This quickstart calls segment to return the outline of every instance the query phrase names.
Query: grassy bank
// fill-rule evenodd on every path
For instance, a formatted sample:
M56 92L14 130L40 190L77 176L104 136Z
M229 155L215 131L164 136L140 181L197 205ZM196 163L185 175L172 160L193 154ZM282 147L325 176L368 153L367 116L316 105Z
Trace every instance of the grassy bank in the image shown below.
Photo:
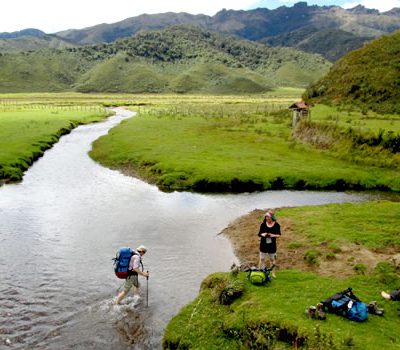
M385 166L372 161L380 154L371 154L362 161L354 162L352 158L338 157L338 152L325 149L319 149L310 144L292 138L291 115L287 108L290 104L288 99L263 96L243 98L214 97L191 100L185 99L181 100L179 96L171 96L169 101L167 97L158 105L144 105L133 109L139 111L139 115L115 128L106 136L95 142L93 150L90 154L94 159L107 166L130 172L158 185L163 190L190 190L202 192L239 192L272 189L332 189L336 190L353 189L372 189L400 191L400 182L397 166Z
M379 305L385 308L385 317L370 315L365 323L356 323L339 316L328 314L325 321L310 320L303 314L307 308L350 286L358 297L368 303L375 300L385 285L380 282L379 277L358 276L345 280L319 277L309 273L292 270L286 270L279 273L279 279L274 280L267 286L255 286L247 282L247 273L240 273L237 279L232 279L228 273L219 273L211 275L204 281L198 298L184 308L169 323L164 334L163 349L276 349L291 348L326 349L397 349L399 345L398 329L400 325L396 302L379 301ZM220 295L228 294L233 290L241 290L242 294L229 305L221 304Z
M321 151L328 150L330 154L336 158L348 161L364 166L373 166L383 168L400 169L400 117L394 114L380 115L371 111L364 112L359 110L347 110L325 105L317 105L312 108L312 118L297 125L294 135L298 141L304 142Z
M17 181L21 180L25 170L48 149L63 135L69 132L78 125L89 123L103 119L108 113L105 109L98 106L88 105L84 106L75 104L60 106L54 103L49 104L35 100L23 99L9 99L2 95L0 101L0 181Z
M400 245L397 228L400 216L400 204L386 201L378 201L361 204L334 204L296 208L282 208L277 211L283 234L278 243L278 265L277 278L265 286L250 285L244 272L235 277L232 273L216 273L209 276L203 281L199 295L193 302L186 306L171 320L166 329L163 340L163 349L259 349L263 348L280 349L288 348L323 349L399 349L398 329L400 325L399 303L384 300L380 296L381 289L388 291L400 287ZM329 313L325 321L309 320L304 314L305 309L350 286L360 299L368 304L371 300L377 300L379 306L385 309L384 318L371 314L366 322L357 323ZM241 262L256 262L258 254L258 240L256 233L264 211L257 210L233 222L224 232L231 240ZM311 259L310 251L317 252L316 259ZM362 260L366 257L373 260Z

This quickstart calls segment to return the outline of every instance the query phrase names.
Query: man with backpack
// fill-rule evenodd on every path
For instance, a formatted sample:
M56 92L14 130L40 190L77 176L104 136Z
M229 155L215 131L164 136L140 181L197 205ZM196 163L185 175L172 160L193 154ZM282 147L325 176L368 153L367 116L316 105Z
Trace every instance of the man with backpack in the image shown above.
M139 296L139 286L138 275L148 278L149 276L149 272L144 272L143 269L142 259L143 255L147 252L147 248L141 244L134 252L129 262L128 276L126 279L124 286L124 290L118 294L115 304L119 304L133 286L134 288L134 294ZM140 270L140 266L142 266L142 270Z

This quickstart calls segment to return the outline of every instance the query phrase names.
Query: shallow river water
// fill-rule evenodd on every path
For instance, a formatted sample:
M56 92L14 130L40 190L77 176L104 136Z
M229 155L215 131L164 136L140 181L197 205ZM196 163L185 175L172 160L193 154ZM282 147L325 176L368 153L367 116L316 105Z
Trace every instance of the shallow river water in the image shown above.
M116 109L116 114L104 122L79 127L63 138L27 171L21 183L4 185L0 189L0 349L160 349L163 331L169 320L186 304L196 297L202 279L213 271L228 271L232 263L237 261L232 251L230 242L218 234L234 219L256 208L318 204L334 202L354 202L367 200L367 195L339 193L279 191L234 195L207 195L182 192L163 193L154 186L103 167L91 160L87 154L93 141L126 118L132 116L132 112ZM123 281L116 278L113 273L111 260L119 246L135 246L143 243L149 249L144 258L144 266L152 274L147 284L142 278L142 299L140 303L132 297L127 298L121 306L114 306L113 301ZM145 305L148 290L148 307Z

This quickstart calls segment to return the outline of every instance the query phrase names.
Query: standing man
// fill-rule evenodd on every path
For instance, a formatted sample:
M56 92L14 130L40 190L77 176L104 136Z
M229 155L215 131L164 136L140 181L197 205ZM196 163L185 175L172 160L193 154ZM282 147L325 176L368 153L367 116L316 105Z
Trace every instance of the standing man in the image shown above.
M265 260L268 254L270 262L270 266L271 268L275 265L276 261L276 250L277 252L276 238L281 236L280 226L276 219L272 210L268 210L265 214L263 222L261 223L258 235L260 238L260 245L259 249L260 253L259 262L259 268L265 268ZM272 277L277 277L272 269L271 273Z
M148 278L150 273L143 271L142 256L147 252L147 248L141 244L134 252L130 260L129 265L129 275L126 279L124 286L124 290L118 295L115 304L119 304L129 291L134 286L134 295L139 295L139 286L138 275ZM142 266L142 270L140 270L140 266Z

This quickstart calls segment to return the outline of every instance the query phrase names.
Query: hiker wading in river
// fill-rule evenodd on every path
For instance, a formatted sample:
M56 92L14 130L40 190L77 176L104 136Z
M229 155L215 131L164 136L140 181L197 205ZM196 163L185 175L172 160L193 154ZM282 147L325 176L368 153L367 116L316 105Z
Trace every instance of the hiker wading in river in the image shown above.
M119 304L133 286L134 288L134 294L139 296L139 286L138 275L148 278L149 276L149 272L145 272L140 270L141 265L143 270L142 257L147 252L147 248L142 245L137 248L135 252L132 256L129 263L129 274L125 282L124 286L124 290L118 295L115 304Z
M268 210L265 214L263 222L261 223L258 235L260 237L259 260L259 269L265 269L265 260L268 255L271 268L276 262L276 250L277 252L276 238L281 236L280 226L276 219L272 210ZM271 273L272 277L277 277L272 269Z

